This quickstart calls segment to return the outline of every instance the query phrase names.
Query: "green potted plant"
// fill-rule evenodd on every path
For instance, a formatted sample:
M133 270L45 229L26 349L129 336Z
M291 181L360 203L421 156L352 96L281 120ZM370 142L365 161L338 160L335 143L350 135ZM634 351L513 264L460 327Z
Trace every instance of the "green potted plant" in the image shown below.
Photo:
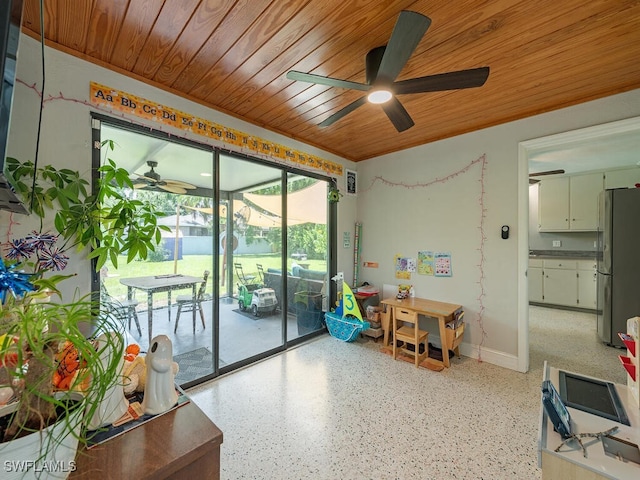
M145 260L161 241L162 231L171 231L167 226L158 225L157 219L166 215L155 208L152 202L143 202L126 193L133 190L133 184L127 171L118 167L114 161L108 158L98 170L99 179L94 187L95 193L89 193L89 183L79 172L66 169L56 169L51 166L36 168L32 162L21 162L9 156L6 160L6 174L11 177L18 193L23 197L25 204L30 205L33 214L44 220L46 213L55 209L54 226L65 243L58 250L65 252L75 247L79 250L90 248L89 258L97 258L96 270L99 271L109 258L116 268L119 254L126 253L128 262L138 259ZM113 141L105 140L101 145L109 151L115 148Z
M81 429L84 421L91 418L114 382L120 382L124 348L124 331L110 305L101 302L93 295L64 299L58 285L71 276L56 273L67 266L69 249L89 250L88 257L94 259L98 271L108 259L117 266L117 256L126 252L128 261L146 258L160 241L162 227L156 223L161 214L152 205L129 197L126 192L132 185L128 173L109 160L99 169L101 176L94 188L95 193L89 193L89 183L78 172L46 166L37 168L30 162L23 163L7 158L8 172L13 178L18 192L40 220L40 228L23 238L13 239L4 244L0 267L0 392L10 396L9 406L0 407L0 425L3 429L0 445L0 456L9 450L13 462L19 460L13 451L14 442L35 436L38 455L25 458L26 463L9 464L9 470L21 475L20 469L29 470L28 475L51 474L46 467L54 465L59 477L66 478L73 464L46 463L45 455L56 452L61 443L74 445L87 439ZM55 214L54 223L57 234L41 231L46 214ZM56 422L65 426L61 431L51 431ZM112 149L114 145L108 141L102 144Z

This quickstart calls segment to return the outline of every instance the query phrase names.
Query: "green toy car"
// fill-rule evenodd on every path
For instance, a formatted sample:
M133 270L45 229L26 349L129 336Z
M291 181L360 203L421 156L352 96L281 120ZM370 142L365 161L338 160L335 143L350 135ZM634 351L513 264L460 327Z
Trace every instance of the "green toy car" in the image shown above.
M278 304L274 289L263 287L259 284L248 284L246 285L238 283L238 305L240 310L243 311L250 309L253 315L257 317L266 312L272 315L276 310Z

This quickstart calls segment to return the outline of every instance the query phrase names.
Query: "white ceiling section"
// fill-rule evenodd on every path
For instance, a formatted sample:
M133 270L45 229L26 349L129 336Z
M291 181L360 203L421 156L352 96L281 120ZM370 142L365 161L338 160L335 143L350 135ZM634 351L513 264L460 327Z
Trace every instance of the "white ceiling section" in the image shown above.
M637 130L613 133L609 135L584 138L562 145L557 145L546 147L542 147L530 153L529 158L529 173L541 172L551 170L564 169L566 174L572 174L595 170L637 167L640 168L640 132Z
M190 183L200 188L213 189L213 151L194 148L162 139L114 127L103 123L101 127L101 138L112 140L115 144L115 149L102 154L116 162L117 166L125 169L133 176L142 175L150 169L146 163L150 160L158 161L158 165L155 170L162 178ZM281 183L281 169L222 154L220 158L220 190L227 192L240 192L255 187ZM287 223L291 225L305 223L325 224L327 220L327 182L319 181L312 186L289 195L287 207ZM282 208L280 195L260 195L244 193L246 199L272 215L266 215L250 207L249 225L264 227L276 227L281 225ZM237 213L246 204L242 202L234 201L234 209Z
M103 122L101 128L101 140L111 140L116 144L113 151L104 150L102 155L115 161L118 167L125 168L135 179L137 175L144 175L149 169L146 161L153 160L158 162L155 172L159 174L161 178L186 182L201 188L213 189L213 151L195 148L166 140L112 126ZM222 154L220 158L220 190L228 192L237 192L256 185L263 185L271 182L280 183L281 170L276 168Z

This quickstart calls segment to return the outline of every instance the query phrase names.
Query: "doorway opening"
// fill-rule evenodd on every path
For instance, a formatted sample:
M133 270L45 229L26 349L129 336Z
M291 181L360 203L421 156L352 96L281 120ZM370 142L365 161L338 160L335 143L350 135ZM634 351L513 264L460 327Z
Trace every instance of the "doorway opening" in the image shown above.
M526 141L519 144L518 166L519 192L519 231L528 232L537 227L537 218L530 218L530 192L529 173L562 169L567 174L575 174L597 170L633 168L640 171L640 167L637 163L637 153L640 143L640 117L628 119ZM529 368L529 294L533 278L529 274L529 255L531 243L529 234L519 235L518 246L518 274L520 279L518 293L518 371L526 372ZM584 238L570 239L577 242L575 249L593 250L595 259L596 247L593 243L596 236L596 232L586 232ZM534 250L541 248L539 243L534 245ZM537 189L537 184L531 187ZM537 194L531 197L537 199Z

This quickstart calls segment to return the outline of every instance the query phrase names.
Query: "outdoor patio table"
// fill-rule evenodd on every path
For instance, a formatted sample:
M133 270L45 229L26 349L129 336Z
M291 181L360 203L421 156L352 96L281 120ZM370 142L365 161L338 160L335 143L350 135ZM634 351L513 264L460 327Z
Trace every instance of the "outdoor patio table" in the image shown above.
M194 303L196 298L196 285L204 280L200 277L177 274L161 275L126 278L121 279L120 283L128 287L128 298L133 300L133 289L139 289L147 292L148 316L148 331L149 345L151 344L152 336L153 296L154 293L161 292L168 292L168 318L171 319L171 291L180 289L191 288ZM195 325L196 309L193 309L193 321Z

